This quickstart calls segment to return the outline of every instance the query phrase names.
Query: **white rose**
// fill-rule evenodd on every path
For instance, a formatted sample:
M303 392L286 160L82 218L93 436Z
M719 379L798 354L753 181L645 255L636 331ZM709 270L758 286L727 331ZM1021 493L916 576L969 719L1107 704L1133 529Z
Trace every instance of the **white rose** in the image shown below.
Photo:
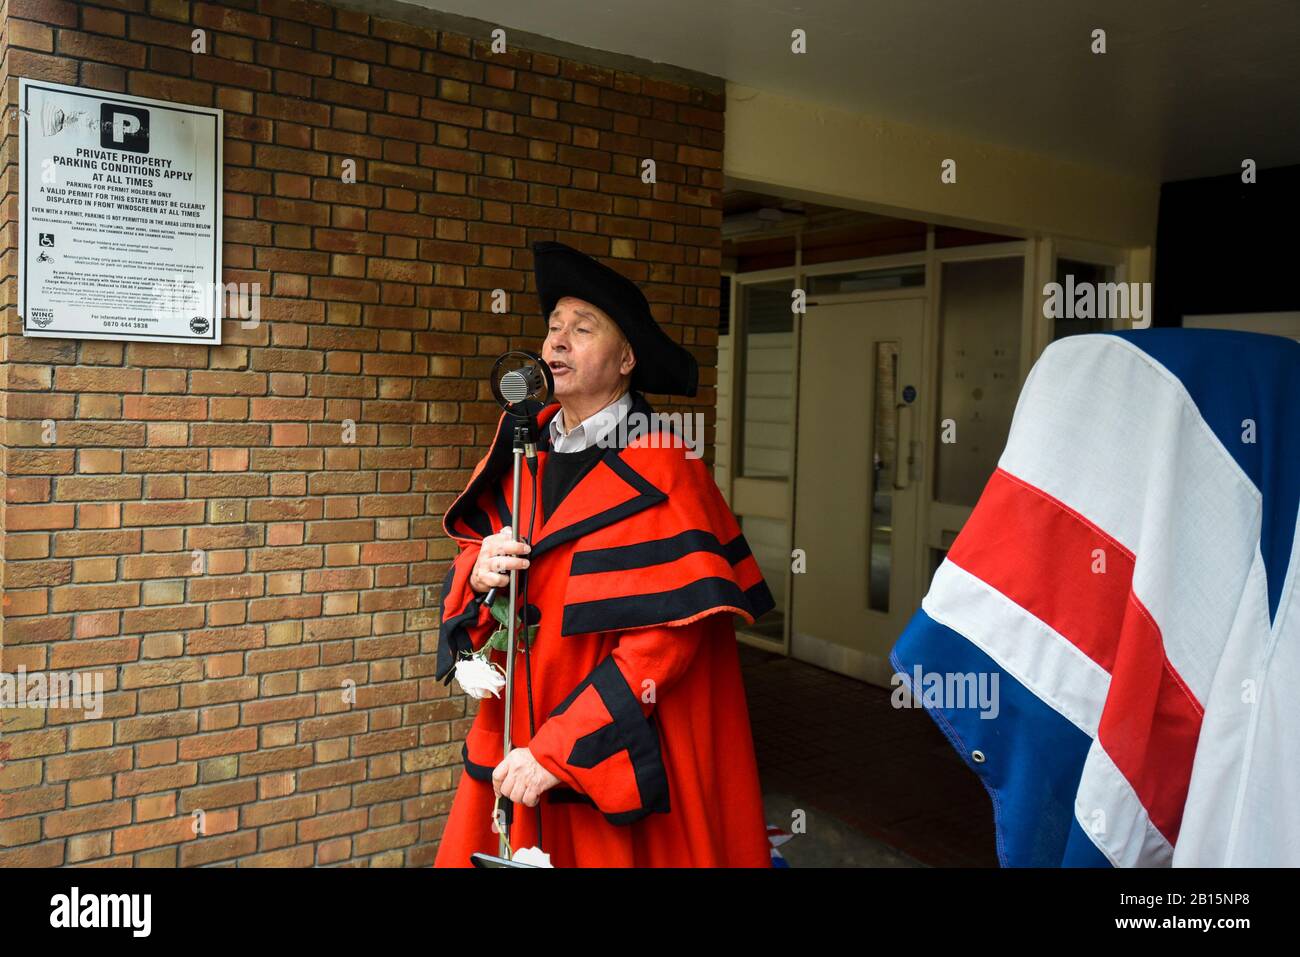
M531 847L516 850L510 860L532 866L553 868L549 854L536 847Z
M455 679L465 693L474 698L481 699L490 696L500 698L499 690L505 685L505 677L499 668L482 657L475 656L459 660L455 667Z

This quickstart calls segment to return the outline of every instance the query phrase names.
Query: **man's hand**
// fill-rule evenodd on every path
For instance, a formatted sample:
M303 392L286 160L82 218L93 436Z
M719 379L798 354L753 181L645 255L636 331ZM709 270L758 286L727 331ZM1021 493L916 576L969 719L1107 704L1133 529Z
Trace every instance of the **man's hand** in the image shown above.
M502 588L509 584L510 569L526 569L529 565L528 559L518 557L531 551L527 543L514 541L511 527L506 526L501 531L482 540L478 557L470 575L469 584L474 593L485 594L493 588Z
M495 794L530 807L535 806L543 792L561 783L560 779L540 764L526 747L511 748L510 754L493 770L492 780Z

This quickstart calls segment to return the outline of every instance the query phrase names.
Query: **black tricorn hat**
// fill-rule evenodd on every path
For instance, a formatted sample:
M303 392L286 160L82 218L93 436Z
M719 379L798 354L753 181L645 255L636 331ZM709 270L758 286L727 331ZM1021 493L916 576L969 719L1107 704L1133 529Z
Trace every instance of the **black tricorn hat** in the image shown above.
M612 268L565 244L555 241L540 241L532 243L536 283L544 318L548 318L561 297L573 296L598 306L616 322L631 346L636 362L630 385L637 391L694 397L698 387L698 363L692 354L671 339L655 321L645 296L634 282Z

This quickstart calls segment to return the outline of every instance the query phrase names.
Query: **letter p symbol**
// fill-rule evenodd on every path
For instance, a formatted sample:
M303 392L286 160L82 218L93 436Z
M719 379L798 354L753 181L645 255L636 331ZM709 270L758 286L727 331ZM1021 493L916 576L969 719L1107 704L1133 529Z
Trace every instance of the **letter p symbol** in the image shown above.
M138 153L149 153L149 110L118 103L105 102L101 105L100 118L100 147L106 149L112 149Z
M140 128L140 121L138 117L130 114L114 113L113 122L113 139L115 143L122 144L128 135L136 133Z

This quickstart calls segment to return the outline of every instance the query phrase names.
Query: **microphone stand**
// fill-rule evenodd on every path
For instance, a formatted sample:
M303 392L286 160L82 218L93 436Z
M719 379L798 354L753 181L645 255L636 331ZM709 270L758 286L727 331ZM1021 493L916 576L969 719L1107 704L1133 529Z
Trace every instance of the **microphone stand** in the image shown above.
M536 426L531 415L514 421L512 457L513 455L513 481L511 507L511 525L514 541L521 541L519 529L522 466L525 455L533 463L536 458ZM517 622L518 618L517 609L518 569L512 568L509 575L509 610L507 616L507 650L503 742L503 761L508 757L512 749L511 741L513 688ZM509 856L506 833L503 829L499 834L499 855L505 859ZM495 596L490 593L486 600L490 602Z
M493 396L513 423L513 480L510 522L514 541L524 541L519 531L522 466L526 457L534 482L532 508L527 535L531 539L537 499L537 415L554 395L554 381L549 368L538 353L513 350L502 355L494 364L490 377ZM512 750L511 738L514 671L518 614L519 570L512 568L509 574L509 609L506 622L506 671L503 740L503 762ZM499 857L494 860L479 852L471 855L471 861L479 866L534 866L511 863L508 830L513 814L513 801L502 808L494 804L494 818L497 824ZM534 733L531 676L531 643L527 639L531 619L526 606L524 616L528 688L529 733ZM541 848L542 838L541 807L539 802L537 848ZM493 587L483 601L490 609L498 590ZM510 364L516 366L499 375ZM525 584L524 599L527 604L527 589Z

